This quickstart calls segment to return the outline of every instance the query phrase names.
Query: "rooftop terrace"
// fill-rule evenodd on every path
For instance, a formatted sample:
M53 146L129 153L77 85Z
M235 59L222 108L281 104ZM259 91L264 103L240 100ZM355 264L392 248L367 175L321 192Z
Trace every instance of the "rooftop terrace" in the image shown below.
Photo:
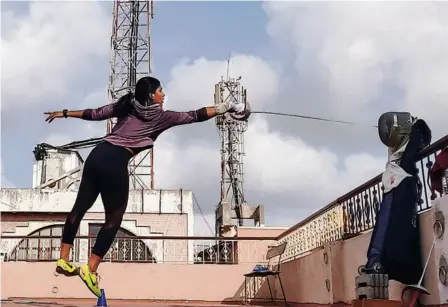
M380 175L335 200L311 216L287 230L263 228L239 228L237 238L191 237L119 237L100 268L101 288L106 289L106 295L110 306L176 306L192 305L209 306L248 303L259 305L264 300L270 301L271 295L282 303L282 289L278 276L257 280L244 278L244 274L251 272L255 264L266 263L266 255L269 247L286 242L286 249L279 259L282 283L287 301L291 304L351 304L356 297L355 282L359 266L365 264L367 247L383 195ZM24 305L20 301L36 301L25 303L31 306L92 306L96 301L77 277L71 278L54 275L54 261L58 254L59 236L1 236L1 247L7 254L2 265L2 299L13 299L10 303L3 301L4 306L15 306ZM423 187L422 200L419 206L422 258L426 259L434 236L432 228L435 210L431 210L432 206L448 211L448 196L441 197L432 193L427 183L428 171L431 167L436 154L448 146L448 135L421 152L417 158ZM445 303L448 298L448 291L440 279L440 250L431 256L424 284L431 294L423 297L423 304L430 305ZM80 236L75 243L72 259L78 261L89 253L92 238ZM390 280L388 294L391 304L399 304L403 285ZM448 244L442 242L440 249L448 251ZM268 284L270 279L271 291Z

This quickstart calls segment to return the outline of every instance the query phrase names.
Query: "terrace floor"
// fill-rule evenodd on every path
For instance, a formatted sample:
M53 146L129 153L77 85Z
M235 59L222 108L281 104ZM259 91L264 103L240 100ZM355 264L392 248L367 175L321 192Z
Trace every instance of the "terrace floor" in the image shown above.
M45 307L88 307L97 306L97 299L26 299L16 298L18 299L4 300L1 301L1 307L17 307L22 306ZM107 300L107 307L113 307L117 306L124 307L129 307L133 306L142 307L148 306L153 307L183 307L190 306L211 307L215 307L219 306L223 307L228 306L236 306L222 303L204 302L190 302L180 301L158 302L143 300ZM250 305L256 307L258 306Z

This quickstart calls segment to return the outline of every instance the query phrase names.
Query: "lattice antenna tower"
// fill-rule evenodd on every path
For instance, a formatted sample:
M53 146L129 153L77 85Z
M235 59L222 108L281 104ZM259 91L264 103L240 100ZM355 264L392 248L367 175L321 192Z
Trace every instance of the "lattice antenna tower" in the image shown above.
M151 56L150 33L151 21L153 17L153 1L134 1L114 0L112 28L111 45L112 50L108 92L110 101L115 102L123 95L133 89L138 79L151 74ZM130 179L130 189L154 189L153 149L142 152L133 158L129 165ZM107 121L107 132L109 133L116 123L116 119Z
M244 133L247 129L247 122L235 120L227 113L223 115L216 117L216 124L219 130L221 142L221 203L226 202L230 204L231 209L235 211L238 221L238 226L243 226L242 206L245 202L244 191L244 182L243 159L245 154L244 145ZM246 91L239 82L241 77L235 79L227 76L226 81L222 78L220 82L215 85L215 104L228 101L236 101L244 104L246 100Z

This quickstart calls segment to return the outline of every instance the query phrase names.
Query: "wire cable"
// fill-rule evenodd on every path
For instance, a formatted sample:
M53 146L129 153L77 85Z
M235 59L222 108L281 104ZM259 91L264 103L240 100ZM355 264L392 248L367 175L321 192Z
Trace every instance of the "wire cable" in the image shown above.
M318 117L314 117L301 115L284 113L277 112L263 111L252 111L251 114L261 114L274 115L292 117L306 119L322 121L329 122L340 123L353 125L364 126L368 126L374 128L378 128L378 126L372 126L364 124L354 122L337 120L327 119Z
M205 217L205 216L198 202L194 193L192 193L194 201L200 212L200 213L202 216L204 220L206 225L210 231L212 235L212 236L216 236L215 235L210 225Z

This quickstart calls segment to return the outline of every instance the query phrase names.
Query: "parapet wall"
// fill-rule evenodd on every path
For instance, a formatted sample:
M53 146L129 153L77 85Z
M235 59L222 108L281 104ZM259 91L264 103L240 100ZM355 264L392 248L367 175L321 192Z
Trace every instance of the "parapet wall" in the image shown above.
M249 272L252 268L252 264L230 265L217 265L205 264L201 265L126 263L105 263L100 266L99 273L101 277L101 288L106 289L107 299L149 299L172 300L237 301L241 300L244 279L243 274ZM89 298L93 299L92 295L79 278L69 278L62 276L54 276L55 264L46 262L33 263L8 262L1 264L2 278L1 299L22 297L27 298ZM42 276L38 279L32 278L32 276ZM129 279L133 282L124 282Z
M263 238L262 234L278 234L282 229L261 229L240 229L244 235L253 237L248 240L238 239L228 246L238 246L236 263L232 257L227 263L134 263L102 263L99 273L102 277L102 285L107 291L108 299L118 299L201 300L219 302L244 300L244 274L250 272L255 264L265 263L265 257L268 246L278 243L274 238ZM331 304L339 302L350 303L355 297L355 280L358 266L366 263L366 253L371 235L370 231L347 240L340 240L326 244L281 264L281 276L288 301L294 303L306 303ZM53 273L55 264L46 262L6 262L1 264L2 274L2 298L20 297L35 298L90 298L90 294L78 278L55 277ZM424 283L432 295L423 298L424 304L440 304L436 258L433 253ZM422 241L422 257L426 259L433 238L432 229L432 211L420 214ZM399 300L403 286L391 280L389 290L390 300ZM255 290L256 298L270 298L267 284L264 280ZM274 296L281 298L281 290L277 279L271 280ZM130 275L135 282L128 286L122 283L124 277ZM48 276L37 283L33 276ZM17 283L26 283L21 288L15 287Z
M46 189L27 189L3 188L0 190L1 212L31 212L35 213L44 212L70 212L76 198L77 192L75 191ZM191 190L130 190L129 197L126 213L156 213L161 214L168 213L181 214L179 213L193 214L193 195ZM89 212L104 212L101 198L99 196Z
M282 279L288 301L299 303L313 303L330 304L340 302L348 303L356 298L355 287L355 278L358 274L358 267L366 263L366 254L372 232L368 231L353 238L345 240L340 240L325 244L297 258L283 263L281 267L282 273ZM424 286L430 291L431 296L422 296L422 303L429 305L445 303L440 301L438 286L438 265L434 252L431 256L424 282ZM432 228L434 215L432 211L428 211L419 215L420 219L422 255L423 261L427 259L433 239L433 233ZM396 281L389 281L389 296L391 300L401 300L401 292L404 286ZM280 292L280 286L277 279L276 284L276 291ZM269 293L259 293L263 297ZM446 202L448 207L448 196Z

